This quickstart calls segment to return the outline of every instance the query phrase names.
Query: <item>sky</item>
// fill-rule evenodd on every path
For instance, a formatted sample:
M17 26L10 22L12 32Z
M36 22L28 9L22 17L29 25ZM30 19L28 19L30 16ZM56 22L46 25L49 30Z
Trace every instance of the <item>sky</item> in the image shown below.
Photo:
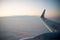
M11 16L40 16L42 13L44 9L46 9L46 13L45 16L48 17L54 17L59 16L59 0L0 0L0 17Z

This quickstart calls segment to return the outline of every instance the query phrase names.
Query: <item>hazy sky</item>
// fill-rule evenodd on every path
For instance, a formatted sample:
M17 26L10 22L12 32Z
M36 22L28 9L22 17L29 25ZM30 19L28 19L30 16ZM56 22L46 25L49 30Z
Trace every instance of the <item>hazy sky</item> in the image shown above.
M17 16L15 15L24 16L40 16L43 10L46 9L46 15L45 16L49 17L54 16L58 16L59 12L59 1L57 0L0 0L0 16Z

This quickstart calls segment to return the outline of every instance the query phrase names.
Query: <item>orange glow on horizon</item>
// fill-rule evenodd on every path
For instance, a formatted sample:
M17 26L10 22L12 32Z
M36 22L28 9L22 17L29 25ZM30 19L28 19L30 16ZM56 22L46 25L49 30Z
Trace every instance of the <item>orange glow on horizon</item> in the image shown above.
M6 1L8 0L4 1L4 0L0 2L1 6L0 4L0 17L11 16L41 16L42 13L44 8L46 8L46 10L47 10L45 15L46 17L50 17L57 16L58 15L57 11L58 13L58 10L55 4L54 6L54 3L49 1L50 2L46 1L37 1L39 0L33 1L23 1L19 0L21 1L16 0L12 1L14 0L10 0Z

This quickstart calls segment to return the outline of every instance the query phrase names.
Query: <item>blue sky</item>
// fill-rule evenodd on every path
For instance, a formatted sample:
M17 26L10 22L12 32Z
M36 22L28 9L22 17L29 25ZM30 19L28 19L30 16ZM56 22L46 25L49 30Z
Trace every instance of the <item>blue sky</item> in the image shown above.
M17 16L15 15L23 16L27 15L28 16L40 16L44 8L45 10L46 8L46 15L44 15L48 17L53 16L51 17L55 16L53 17L58 16L59 12L59 0L0 0L0 4L2 4L0 6L1 10L0 8L1 13L0 11L0 16ZM54 14L55 14L55 15L54 16Z

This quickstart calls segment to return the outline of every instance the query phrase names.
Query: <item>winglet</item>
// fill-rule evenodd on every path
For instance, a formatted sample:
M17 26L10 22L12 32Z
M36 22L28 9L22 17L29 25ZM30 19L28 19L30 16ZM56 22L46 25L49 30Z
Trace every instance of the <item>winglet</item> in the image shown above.
M44 18L44 15L46 10L44 8L43 14L42 12L41 18Z

